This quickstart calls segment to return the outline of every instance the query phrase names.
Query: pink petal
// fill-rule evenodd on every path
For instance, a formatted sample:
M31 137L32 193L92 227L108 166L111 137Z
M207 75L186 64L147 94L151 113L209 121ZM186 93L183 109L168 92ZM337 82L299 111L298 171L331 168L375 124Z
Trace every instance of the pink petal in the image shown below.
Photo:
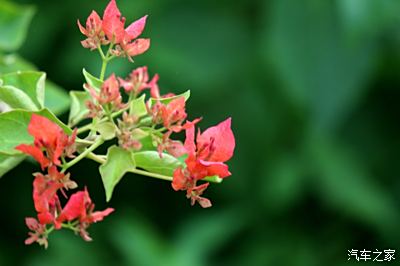
M122 43L125 35L124 24L125 20L123 17L121 20L121 14L116 4L115 0L111 0L109 4L107 6L104 12L103 19L102 27L104 32L109 40L114 42L116 43Z
M114 211L114 209L112 208L108 208L105 210L101 211L97 211L91 214L92 218L92 221L95 222L102 221L104 217L108 216L108 215Z
M131 57L142 54L148 50L150 46L150 39L136 39L135 41L131 43L124 46L123 48L127 55Z
M89 30L94 30L94 32L98 33L101 29L102 23L102 21L100 17L97 13L96 11L92 11L92 12L88 18L86 22L86 29Z
M36 140L41 140L42 143L51 144L55 143L55 141L58 137L62 130L57 124L51 121L47 118L39 115L33 114L32 114L30 122L28 126L28 130L29 134L33 136Z
M39 224L37 220L35 218L31 217L26 217L25 220L25 222L27 226L30 230L35 231L39 228Z
M230 176L231 174L228 169L228 166L225 164L221 162L212 162L200 160L198 160L199 163L202 167L197 166L202 170L202 174L204 170L204 174L203 178L207 176L212 176L216 175L220 177L220 178L224 178Z
M44 212L38 214L38 219L41 224L49 224L53 223L54 219L53 215L49 212L48 211Z
M24 153L32 156L41 166L42 170L43 170L49 165L50 161L44 156L42 151L38 148L34 146L25 144L21 144L14 148Z
M158 85L157 83L159 79L159 75L157 74L155 74L151 81L149 83L150 93L151 97L156 99L160 98L160 94Z
M184 175L181 166L174 171L173 176L172 186L175 191L188 189L187 188L187 179L185 175Z
M166 148L167 152L176 158L183 156L185 153L186 155L186 150L183 145L180 141L176 141L172 140L167 143Z
M197 137L197 147L200 147L206 144L209 144L213 142L214 149L211 156L206 159L209 161L220 162L224 162L228 160L232 157L235 146L235 139L233 133L231 129L231 118L229 118L215 126L209 128Z
M196 152L196 146L194 141L195 137L195 130L194 123L190 124L187 125L193 125L186 129L186 138L184 144L185 148L189 155L190 155L194 156ZM191 123L189 120L187 123Z
M128 42L138 37L143 31L145 27L147 16L148 15L146 15L130 24L125 30L128 36Z
M107 6L105 10L103 15L103 19L111 17L116 17L120 18L121 16L121 14L118 8L115 0L111 0Z
M82 216L82 213L84 217L86 213L85 203L86 193L86 191L80 191L73 194L63 209L57 220L59 222L67 221L71 221Z
M197 200L199 204L200 204L202 208L207 208L212 207L212 204L210 200L206 198L202 197L198 197Z
M77 22L79 29L83 35L88 36L88 32L87 31L81 24L79 20L77 20Z

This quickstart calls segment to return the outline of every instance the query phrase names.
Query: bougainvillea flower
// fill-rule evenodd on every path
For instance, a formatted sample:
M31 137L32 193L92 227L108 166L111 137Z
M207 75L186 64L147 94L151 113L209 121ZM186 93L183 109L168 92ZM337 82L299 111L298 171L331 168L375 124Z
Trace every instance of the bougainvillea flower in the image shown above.
M125 32L123 40L120 44L122 49L128 57L129 58L143 53L149 49L150 45L150 39L141 38L137 39L136 39L143 31L145 27L147 16L148 15L146 15L129 25L125 30Z
M147 107L148 111L152 116L154 124L163 124L165 128L169 130L178 133L186 127L182 127L182 123L183 123L187 116L185 109L185 98L182 96L175 99L171 100L167 103L163 103L159 100L167 96L170 97L176 95L165 95L160 98L154 98L158 101L149 108L149 103ZM197 118L195 122L197 124Z
M76 132L69 138L60 127L56 124L45 117L39 115L33 114L31 118L30 122L28 126L28 133L34 137L34 145L21 144L16 147L16 149L27 154L32 156L36 160L38 161L43 169L52 164L60 165L60 158L67 147L73 145L76 136ZM45 151L45 154L42 152Z
M118 8L115 0L111 0L104 11L102 20L95 11L92 11L86 22L86 27L83 27L78 19L78 24L80 31L88 38L81 42L84 47L93 50L98 48L102 45L106 45L111 42L115 47L110 52L115 56L127 56L132 61L132 57L144 53L150 47L150 39L139 38L145 27L147 15L133 22L125 30L125 20Z
M161 117L165 128L169 129L173 124L176 124L181 125L185 119L186 119L187 115L185 111L185 99L183 96L175 99L164 105L161 105L160 109L161 113Z
M59 189L63 187L63 184L55 181L48 180L45 176L40 173L36 173L33 185L33 197L35 209L38 213L38 219L41 224L50 224L54 222L55 218L55 212L59 207L60 205L58 197L56 193Z
M232 174L228 171L228 167L224 163L232 157L235 145L235 139L231 127L231 118L228 119L213 127L211 127L202 133L199 132L196 138L196 144L195 141L195 131L194 127L191 127L186 130L186 134L185 147L188 153L188 157L185 162L189 171L194 178L198 180L208 176L218 175L221 179Z
M148 88L150 88L148 71L146 66L142 66L144 67L139 67L135 69L131 72L129 76L126 80L119 78L119 80L121 87L123 87L126 93L131 93L132 91L135 96L139 95L142 91Z
M117 110L123 108L124 106L122 102L122 97L120 91L120 86L118 81L114 74L112 74L109 78L104 81L100 89L100 93L93 88L86 84L86 87L89 91L91 95L99 104L103 106L109 104L111 104L112 108L112 110Z
M48 246L48 244L46 230L46 226L38 222L35 218L31 217L28 217L24 219L27 226L32 232L28 232L29 236L25 241L25 244L28 245L33 244L31 243L37 242L41 245L43 245L46 249Z
M124 54L130 58L137 55L144 53L148 49L150 45L150 39L136 39L143 31L145 27L147 16L145 16L136 21L132 23L124 30L125 18L121 16L121 14L116 4L115 0L111 0L104 11L102 27L104 32L108 39L115 44L119 45ZM118 48L114 51L118 53Z
M197 202L199 203L201 207L206 208L208 208L212 206L212 204L210 200L201 196L206 189L209 185L209 183L203 183L203 184L198 186L192 187L187 190L187 199L188 197L191 201L191 205L194 205L196 201Z
M79 230L81 235L84 240L89 241L91 240L86 230L87 226L88 228L90 224L100 221L115 210L112 208L108 208L102 211L93 212L95 206L92 202L88 193L87 189L83 190L85 191L80 191L73 194L61 212L57 219L57 223L61 223L65 221L71 221L75 220L79 221Z
M70 175L69 173L65 174L58 171L57 167L53 165L54 166L49 167L48 170L48 174L44 176L50 181L54 181L62 184L62 188L67 189L73 189L77 187L77 183L71 180L70 179Z
M94 11L92 11L86 22L86 28L82 26L79 20L78 21L78 26L82 34L83 34L88 38L82 41L81 42L82 46L86 48L88 48L92 50L97 49L98 46L102 44L107 44L108 42L105 38L102 26L102 21L98 14Z
M126 41L130 39L129 38L125 38L123 42L120 44L122 49L125 53L125 54L131 62L132 60L133 62L132 57L142 54L148 50L150 46L150 39L139 38L131 42L132 41Z
M228 169L228 166L224 163L232 157L235 145L235 139L231 127L231 118L230 118L213 127L211 127L201 134L199 131L195 140L195 128L192 126L186 129L186 139L184 145L188 156L185 160L186 168L179 167L174 172L172 186L174 190L186 190L189 198L194 202L199 202L201 206L211 206L211 202L199 196L203 193L207 186L196 186L196 182L208 176L218 176L223 179L231 174Z
M164 149L171 155L177 158L181 157L182 156L186 153L186 150L181 142L179 141L169 139L165 142L164 143ZM162 152L163 148L161 151Z

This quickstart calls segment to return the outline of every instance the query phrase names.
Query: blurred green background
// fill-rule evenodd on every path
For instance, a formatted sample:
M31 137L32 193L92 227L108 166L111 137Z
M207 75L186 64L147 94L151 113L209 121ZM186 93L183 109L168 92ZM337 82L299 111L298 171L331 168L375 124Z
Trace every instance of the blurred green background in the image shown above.
M143 36L151 38L151 49L144 55L136 57L134 65L123 59L112 61L112 70L124 77L136 66L148 65L151 74L160 73L161 92L191 90L192 96L187 107L190 119L203 115L200 127L204 129L232 116L237 145L235 156L229 163L233 175L221 184L214 184L206 191L214 206L210 209L202 209L198 206L191 207L183 192L173 192L169 183L131 174L127 175L116 188L111 204L117 211L103 222L92 226L90 232L95 241L87 243L69 232L56 232L50 236L50 248L46 251L37 245L25 246L23 242L28 231L24 224L24 217L34 215L31 193L32 173L40 168L26 161L0 180L1 237L0 242L0 265L175 265L179 266L224 265L353 265L347 255L349 249L385 250L396 249L396 261L400 260L400 165L399 158L400 142L399 109L400 90L400 0L340 0L334 1L296 0L247 1L119 0L118 4L128 23L148 13L148 22ZM80 89L83 83L82 68L98 74L101 61L97 54L81 47L80 42L83 38L76 25L76 19L84 21L93 8L101 14L108 0L68 1L19 0L14 2L36 6L36 12L20 54L48 74L50 79L67 90ZM98 209L106 207L103 188L96 163L87 161L71 170L73 179L88 186ZM355 265L376 265L372 263L359 262Z

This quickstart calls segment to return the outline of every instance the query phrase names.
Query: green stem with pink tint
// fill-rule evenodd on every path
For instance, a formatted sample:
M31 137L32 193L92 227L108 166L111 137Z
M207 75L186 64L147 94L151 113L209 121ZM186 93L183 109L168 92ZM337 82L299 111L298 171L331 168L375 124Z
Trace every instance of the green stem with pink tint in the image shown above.
M65 172L66 170L74 165L84 158L89 154L95 150L97 148L104 143L104 142L103 138L99 137L90 147L85 150L71 161L63 165L61 172Z

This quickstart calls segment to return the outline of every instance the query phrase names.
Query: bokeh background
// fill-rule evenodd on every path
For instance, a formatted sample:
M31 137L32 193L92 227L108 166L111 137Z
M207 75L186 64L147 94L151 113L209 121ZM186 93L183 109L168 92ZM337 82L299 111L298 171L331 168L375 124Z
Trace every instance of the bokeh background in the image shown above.
M94 241L87 244L70 232L60 231L50 236L50 248L46 251L37 245L27 246L23 244L27 231L23 217L34 215L31 193L32 173L38 170L38 166L26 161L0 179L0 206L1 214L0 265L30 265L34 266L71 265L175 265L179 266L226 265L376 265L366 262L348 261L348 249L384 250L396 249L396 261L382 264L396 264L400 258L400 160L400 118L400 2L395 0L346 0L328 1L308 0L234 1L142 0L119 0L118 4L128 23L148 13L148 22L143 36L151 38L151 49L144 55L136 57L134 65L124 60L114 60L110 70L124 77L136 66L148 65L151 74L159 73L161 90L180 93L188 89L193 93L187 107L190 118L205 117L199 126L203 129L231 116L237 143L235 156L229 163L233 175L221 184L213 184L206 193L215 205L209 209L191 207L184 194L172 190L169 183L131 174L126 175L116 189L109 205L116 209L115 214L89 229ZM19 54L47 73L49 78L66 90L79 90L83 84L82 67L96 74L100 69L100 60L97 54L81 47L80 42L83 38L76 25L76 19L84 21L93 8L101 14L108 1L80 0L61 1L37 0L17 0L13 2L36 6L36 12ZM106 207L103 188L96 163L87 161L71 169L73 179L88 186L99 209Z

